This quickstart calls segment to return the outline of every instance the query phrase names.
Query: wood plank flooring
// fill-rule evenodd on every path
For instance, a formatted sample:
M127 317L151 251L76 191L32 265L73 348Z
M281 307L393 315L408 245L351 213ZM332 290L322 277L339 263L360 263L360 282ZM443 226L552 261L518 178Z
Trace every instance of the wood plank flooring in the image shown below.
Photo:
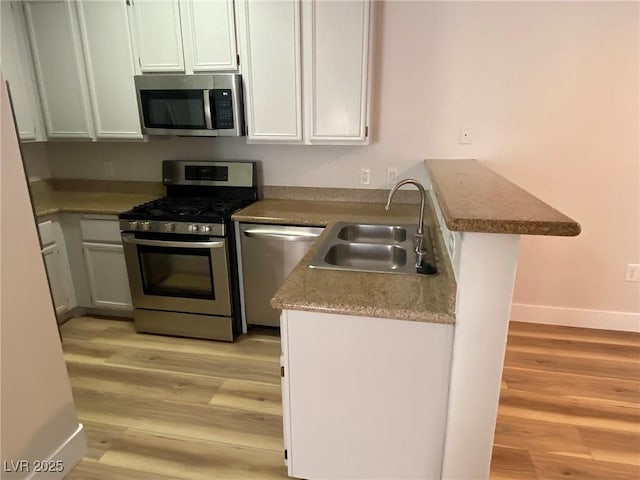
M90 452L66 478L71 480L288 479L283 462L281 403L279 383L279 337L262 334L245 335L234 344L149 335L137 335L130 322L83 317L70 320L61 327L65 357L80 421L85 425ZM544 480L567 479L640 480L640 335L624 333L516 323L510 325L491 469L491 480Z

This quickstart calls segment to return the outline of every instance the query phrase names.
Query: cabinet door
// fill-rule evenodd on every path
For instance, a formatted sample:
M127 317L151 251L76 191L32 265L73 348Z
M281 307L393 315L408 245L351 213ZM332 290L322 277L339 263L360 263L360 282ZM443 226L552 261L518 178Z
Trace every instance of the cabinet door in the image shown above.
M134 74L133 56L129 33L126 3L110 0L84 0L77 3L80 28L93 110L93 115L97 138L142 138L133 78Z
M301 80L300 10L298 2L293 0L255 1L240 0L237 4L238 14L239 41L241 54L241 68L245 85L245 96L249 142L278 142L301 143L302 139L301 97L302 93Z
M62 269L60 253L57 246L54 244L43 249L42 253L45 263L51 292L53 299L56 314L59 314L69 309L69 297L66 291Z
M180 0L180 10L186 67L188 73L195 72L228 70L237 70L237 61L233 4L233 0Z
M84 242L83 247L93 305L97 307L127 310L132 309L128 278L127 274L124 254L122 245L92 243Z
M48 138L84 138L89 139L93 137L93 128L91 120L89 97L76 17L70 2L65 0L37 1L29 0L25 5L27 24L31 45Z
M135 48L137 52L139 68L142 73L155 72L185 72L179 6L178 0L137 0L131 3L132 20L131 24L132 28Z
M302 1L304 67L305 103L305 134L308 143L359 144L366 143L367 131L367 123L370 5L368 0L355 0L346 2Z
M0 3L0 10L1 26L0 30L1 40L1 63L4 76L9 83L20 141L44 140L44 133L41 121L41 115L37 101L37 92L35 82L31 70L31 57L28 47L28 42L21 3L5 1Z

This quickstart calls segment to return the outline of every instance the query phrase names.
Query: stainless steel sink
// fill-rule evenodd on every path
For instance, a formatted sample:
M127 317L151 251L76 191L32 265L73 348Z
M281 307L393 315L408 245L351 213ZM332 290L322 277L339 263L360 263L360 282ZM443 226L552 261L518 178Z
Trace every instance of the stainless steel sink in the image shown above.
M361 270L388 271L396 270L406 265L407 261L407 253L405 249L394 245L364 244L357 244L337 244L331 246L324 257L324 261L331 265Z
M398 244L407 240L407 232L405 228L399 226L383 225L367 225L353 224L341 228L337 235L338 238L347 241L361 243L367 243Z
M422 274L426 271L418 272L415 266L414 237L417 230L417 225L391 225L361 224L341 222L334 226L318 249L309 265L311 268L403 274ZM430 267L426 273L435 273L435 261L431 244L429 230L425 227L425 241L427 252L425 259L429 263Z

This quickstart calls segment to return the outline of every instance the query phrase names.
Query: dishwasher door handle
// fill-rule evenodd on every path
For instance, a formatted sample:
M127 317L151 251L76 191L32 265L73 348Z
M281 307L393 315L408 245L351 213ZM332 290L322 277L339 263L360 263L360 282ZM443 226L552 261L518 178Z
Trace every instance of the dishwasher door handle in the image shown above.
M293 231L281 230L255 229L243 230L244 235L248 237L262 239L272 239L295 242L310 241L315 240L319 235L319 233L315 233L309 232L301 233Z

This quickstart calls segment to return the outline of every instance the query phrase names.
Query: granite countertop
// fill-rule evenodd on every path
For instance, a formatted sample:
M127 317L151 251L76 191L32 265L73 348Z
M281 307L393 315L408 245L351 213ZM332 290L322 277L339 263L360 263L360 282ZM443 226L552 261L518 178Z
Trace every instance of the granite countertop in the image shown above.
M425 160L425 164L437 199L447 227L452 231L562 236L577 236L581 229L578 223L475 160L447 160Z
M31 187L32 198L36 218L63 212L72 213L106 214L115 215L130 209L134 206L154 199L164 195L162 185L151 182L127 182L83 180L56 180L32 182Z
M339 221L356 222L414 224L417 220L419 205L393 204L389 213L385 211L382 203L337 202L298 200L264 200L255 203L233 215L234 220L245 222L298 225L312 225L328 227L294 269L271 301L273 308L345 314L434 323L455 324L455 300L456 284L437 229L431 207L427 206L424 222L430 227L439 273L433 276L341 271L308 268L311 259L329 233L333 224Z

